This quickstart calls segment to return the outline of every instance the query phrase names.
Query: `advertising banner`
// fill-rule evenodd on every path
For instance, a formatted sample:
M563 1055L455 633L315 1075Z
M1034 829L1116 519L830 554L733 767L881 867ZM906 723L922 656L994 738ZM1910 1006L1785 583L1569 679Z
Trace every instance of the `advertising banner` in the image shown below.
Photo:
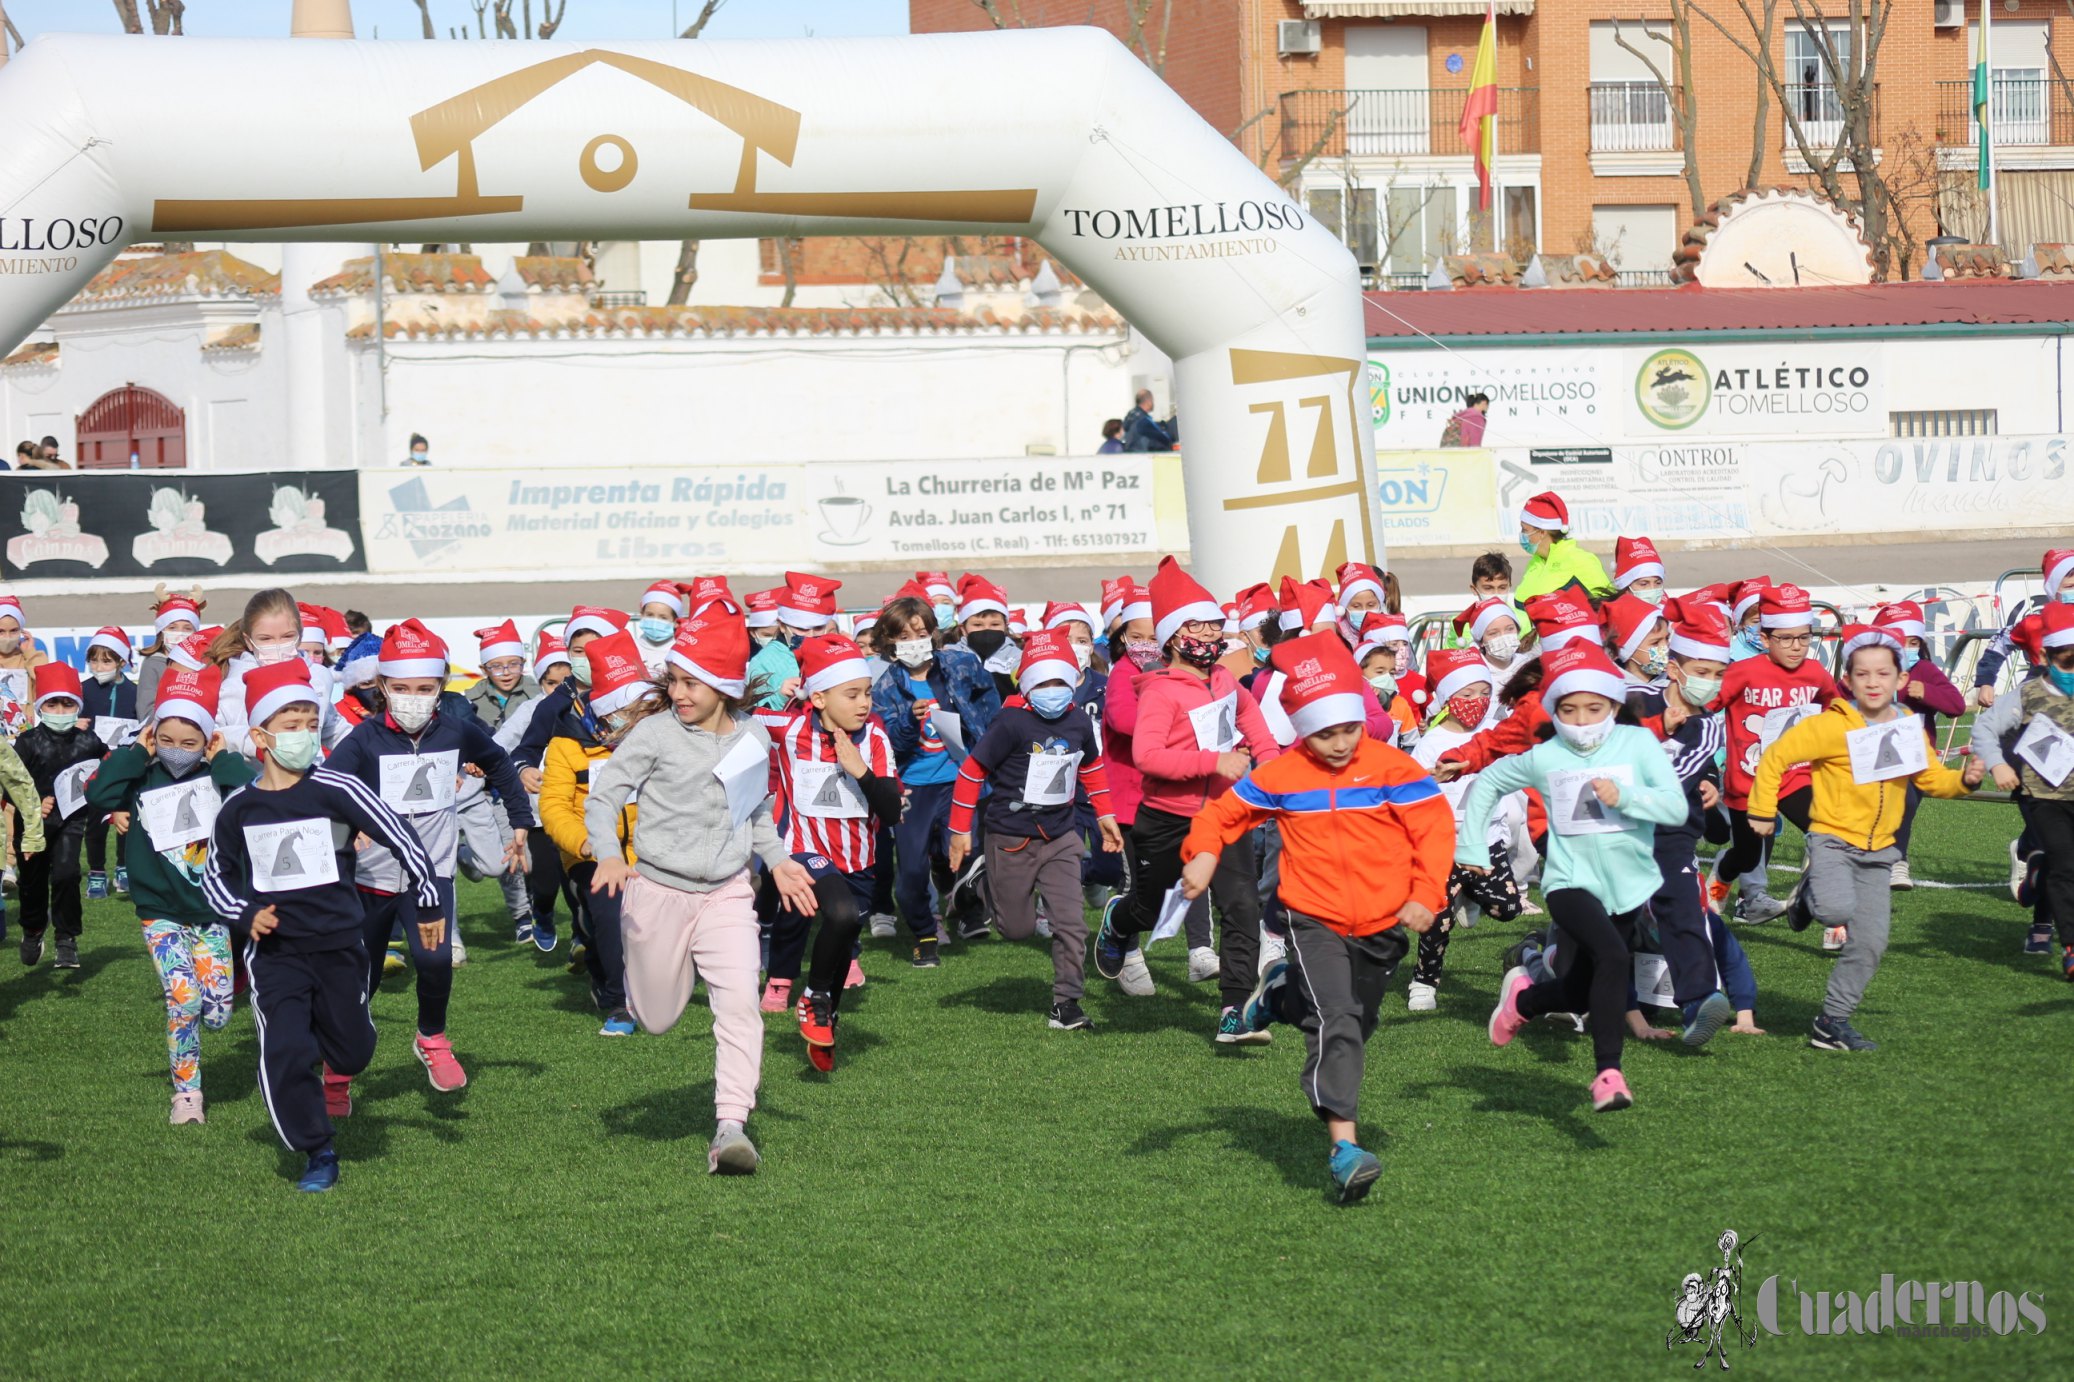
M359 476L345 472L272 472L229 474L123 471L119 472L39 472L10 476L0 494L0 574L19 581L77 577L179 578L359 571L368 569L359 541Z
M1002 461L831 463L805 468L805 523L812 559L826 567L859 560L971 562L1149 553L1159 550L1154 499L1154 468L1147 456L1125 454L1096 458L1032 458Z
M1624 433L1631 438L1794 435L1878 436L1888 431L1883 350L1877 342L1821 344L1787 342L1745 345L1698 344L1619 352L1626 375Z
M1590 444L1610 434L1611 415L1617 415L1608 353L1541 350L1434 352L1374 354L1368 361L1371 412L1378 449L1435 447L1450 417L1464 407L1468 394L1483 392L1490 400L1487 441L1508 445L1543 439L1557 445Z
M1386 539L1391 548L1488 543L1500 535L1496 478L1491 452L1467 449L1436 449L1426 451L1378 452L1378 498Z

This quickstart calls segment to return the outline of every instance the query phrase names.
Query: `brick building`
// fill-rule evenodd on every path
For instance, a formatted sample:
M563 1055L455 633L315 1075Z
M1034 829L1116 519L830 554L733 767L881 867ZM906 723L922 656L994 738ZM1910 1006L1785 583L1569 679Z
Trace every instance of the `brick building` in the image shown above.
M1674 102L1645 61L1678 86L1670 0L1498 0L1500 107L1497 220L1476 211L1476 177L1456 129L1483 20L1484 0L1092 0L1020 0L994 9L1033 25L1097 22L1132 44L1198 112L1278 176L1294 172L1291 189L1347 242L1381 285L1417 286L1440 255L1490 247L1495 232L1513 254L1607 253L1629 283L1665 279L1678 238L1697 217ZM1985 238L1985 217L1973 188L1975 131L1970 110L1974 36L1982 0L1894 0L1876 60L1870 119L1881 170L1907 210L1907 233L1891 242L1896 276L1919 270L1923 241L1939 233ZM1755 154L1760 185L1811 183L1808 161L1788 131L1787 105L1818 158L1837 141L1846 110L1815 41L1783 3L1768 45L1758 45L1735 0L1693 0L1690 38L1696 160L1703 206L1744 186ZM1991 29L2001 242L2018 259L2036 243L2074 240L2074 80L2074 15L2061 0L1999 0ZM914 32L983 29L994 23L976 0L909 0ZM1770 52L1780 90L1761 89L1758 65L1726 35ZM1834 52L1848 49L1846 25L1836 22ZM1846 165L1841 182L1852 196L1858 185Z

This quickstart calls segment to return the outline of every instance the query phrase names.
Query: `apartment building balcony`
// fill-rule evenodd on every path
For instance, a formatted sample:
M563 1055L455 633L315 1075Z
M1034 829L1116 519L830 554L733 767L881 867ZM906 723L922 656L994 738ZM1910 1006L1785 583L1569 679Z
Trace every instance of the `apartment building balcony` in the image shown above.
M1457 131L1468 92L1467 87L1395 89L1317 89L1281 93L1281 156L1293 159L1317 149L1318 159L1371 158L1383 160L1470 156ZM1497 139L1501 156L1540 152L1538 88L1500 88Z
M1996 148L2074 149L2074 103L2065 84L2044 78L1997 77L1990 84L1990 127ZM1971 81L1940 81L1937 134L1940 147L1969 150L1978 146L1979 132L1973 112L1973 85Z
M1672 93L1654 81L1592 82L1588 87L1590 162L1596 176L1658 176L1679 174L1683 169L1682 138L1674 113Z

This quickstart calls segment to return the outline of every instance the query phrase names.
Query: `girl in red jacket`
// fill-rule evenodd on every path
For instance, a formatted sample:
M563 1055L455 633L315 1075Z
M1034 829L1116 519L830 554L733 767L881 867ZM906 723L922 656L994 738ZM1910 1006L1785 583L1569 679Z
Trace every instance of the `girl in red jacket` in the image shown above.
M1136 712L1130 751L1142 778L1142 797L1130 835L1130 894L1109 900L1094 946L1094 966L1103 977L1122 981L1126 993L1149 994L1153 991L1137 936L1153 928L1182 870L1181 847L1193 816L1245 774L1255 761L1266 762L1281 753L1255 701L1218 662L1223 652L1223 610L1209 593L1167 556L1149 585L1155 639L1164 651L1165 667L1135 676ZM1222 1010L1216 1038L1220 1043L1259 1042L1269 1034L1245 1028L1238 1011L1257 979L1261 907L1251 850L1226 853L1209 889L1223 919L1220 950Z

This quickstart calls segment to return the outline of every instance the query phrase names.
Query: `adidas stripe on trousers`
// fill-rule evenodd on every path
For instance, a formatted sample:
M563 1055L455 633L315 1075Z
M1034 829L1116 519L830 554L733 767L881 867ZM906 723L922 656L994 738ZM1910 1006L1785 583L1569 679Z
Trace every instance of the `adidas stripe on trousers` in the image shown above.
M325 1110L320 1063L341 1075L359 1075L372 1059L377 1039L369 1008L368 955L358 939L346 948L306 952L272 951L249 941L244 952L250 1001L260 1042L259 1087L275 1129L288 1147L308 1155L331 1144L334 1128Z

